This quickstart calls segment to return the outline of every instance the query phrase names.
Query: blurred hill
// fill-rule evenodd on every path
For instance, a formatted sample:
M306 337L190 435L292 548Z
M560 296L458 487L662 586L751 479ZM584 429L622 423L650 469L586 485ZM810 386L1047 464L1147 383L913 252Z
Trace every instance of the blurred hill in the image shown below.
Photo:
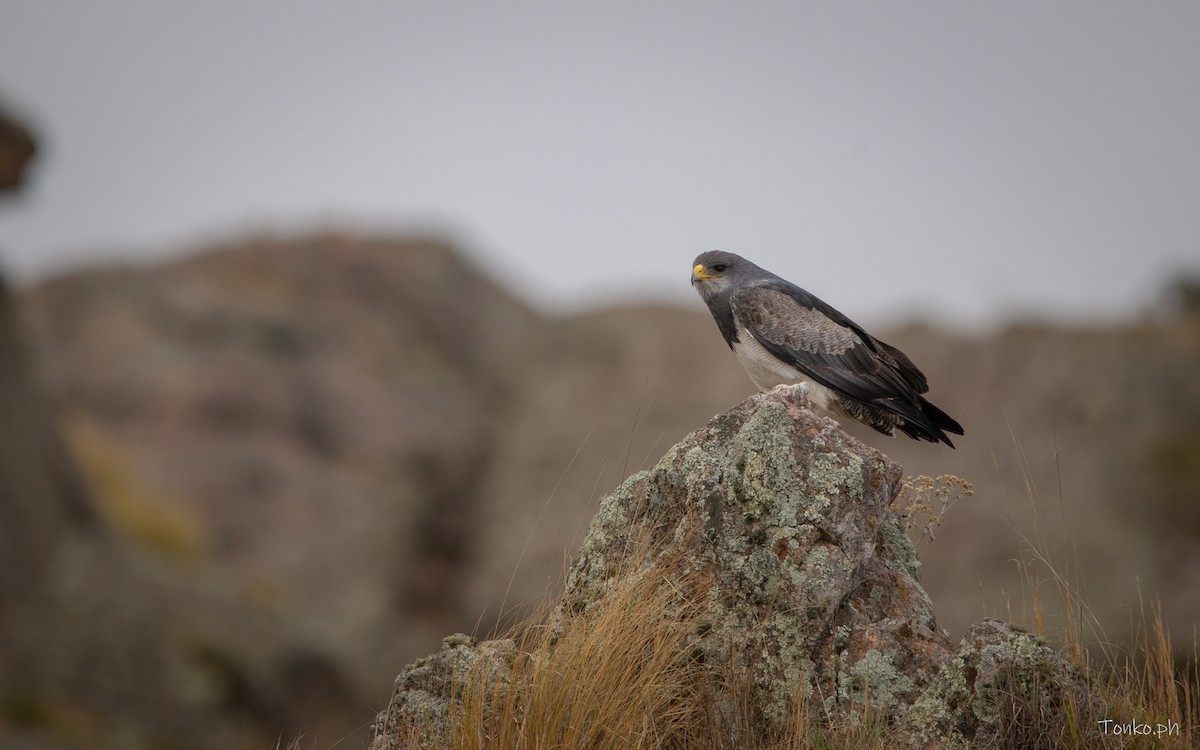
M538 313L498 284L502 273L473 267L458 250L435 239L328 234L255 238L161 266L100 268L55 278L23 293L18 300L39 380L57 406L57 422L81 471L88 505L120 545L153 564L167 587L204 590L213 610L189 599L196 627L192 638L210 686L262 726L306 730L319 747L339 739L263 708L290 683L324 686L304 699L334 715L322 732L360 731L386 701L397 669L455 630L485 633L552 594L602 495L630 473L654 464L665 449L753 391L702 307L626 306L555 318ZM923 581L954 638L985 613L1023 619L1019 551L1040 538L1087 587L1087 600L1113 641L1126 637L1139 594L1158 593L1181 641L1200 617L1200 441L1200 319L1181 311L1109 329L1062 329L1030 323L979 336L954 335L929 325L869 328L908 353L929 375L932 399L967 428L956 450L849 429L900 462L908 474L955 474L975 483L976 496L954 508L923 553ZM249 657L264 636L278 658Z

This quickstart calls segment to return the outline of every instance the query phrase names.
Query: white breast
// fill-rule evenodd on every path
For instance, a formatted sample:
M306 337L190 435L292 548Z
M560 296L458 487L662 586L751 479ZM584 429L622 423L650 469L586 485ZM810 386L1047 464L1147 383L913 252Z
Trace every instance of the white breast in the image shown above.
M734 344L733 351L753 382L760 391L766 391L782 384L805 383L809 389L811 402L814 407L835 414L836 394L827 387L814 382L794 367L783 362L768 352L752 335L748 330L743 329L739 333L739 341Z

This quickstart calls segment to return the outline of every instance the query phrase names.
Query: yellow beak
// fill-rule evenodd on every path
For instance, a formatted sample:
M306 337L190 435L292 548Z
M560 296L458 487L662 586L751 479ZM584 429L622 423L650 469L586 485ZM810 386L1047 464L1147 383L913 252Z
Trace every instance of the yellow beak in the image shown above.
M692 275L694 280L705 281L714 277L707 273L703 264L697 264L693 269Z

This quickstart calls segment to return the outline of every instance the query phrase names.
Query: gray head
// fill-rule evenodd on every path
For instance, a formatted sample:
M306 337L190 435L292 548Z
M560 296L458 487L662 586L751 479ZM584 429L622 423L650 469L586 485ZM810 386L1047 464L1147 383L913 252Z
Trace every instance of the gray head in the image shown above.
M708 251L698 256L693 262L691 283L706 302L727 296L736 288L745 282L765 278L771 278L773 275L738 255L722 251Z

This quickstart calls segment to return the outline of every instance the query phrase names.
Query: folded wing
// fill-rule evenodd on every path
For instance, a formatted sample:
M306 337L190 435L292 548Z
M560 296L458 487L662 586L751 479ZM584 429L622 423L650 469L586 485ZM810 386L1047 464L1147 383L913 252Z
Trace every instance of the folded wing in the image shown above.
M875 339L859 326L819 299L802 289L782 280L771 280L748 285L732 293L730 301L737 324L746 330L770 353L803 373L814 381L838 392L843 410L888 435L894 425L912 437L951 444L943 430L963 434L958 423L921 396L928 388L926 378L910 359L897 349Z

